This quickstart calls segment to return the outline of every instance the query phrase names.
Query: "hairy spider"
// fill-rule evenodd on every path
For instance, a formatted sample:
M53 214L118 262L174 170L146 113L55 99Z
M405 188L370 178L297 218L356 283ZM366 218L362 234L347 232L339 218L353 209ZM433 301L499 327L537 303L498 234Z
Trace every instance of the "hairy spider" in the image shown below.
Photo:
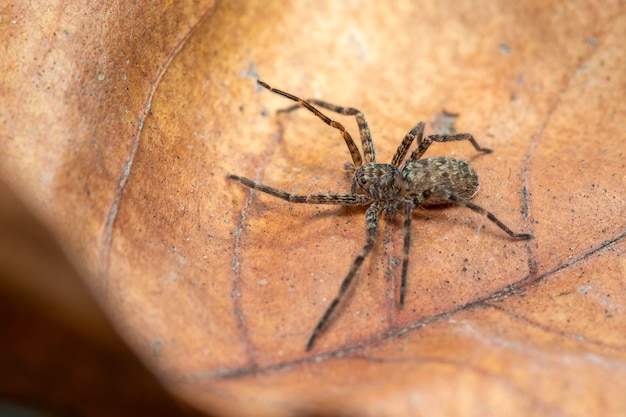
M376 163L373 141L364 115L355 108L336 106L317 99L304 100L288 93L274 88L257 79L257 84L298 104L280 111L287 112L303 106L330 126L340 131L351 155L353 164L346 164L346 169L354 173L351 192L342 194L320 194L296 195L258 183L246 178L229 174L230 179L238 181L248 187L294 203L319 204L350 206L370 205L366 211L366 243L355 258L336 295L316 325L306 345L306 351L310 351L352 282L359 268L376 243L378 231L379 214L390 215L400 210L404 213L403 254L399 303L399 309L404 306L406 293L408 262L411 239L410 231L413 208L421 205L428 206L453 203L463 205L489 219L512 238L525 240L533 238L530 234L514 232L490 212L469 201L479 190L479 182L475 170L465 161L448 157L436 157L420 159L433 142L469 141L478 152L491 153L491 149L481 148L470 133L423 136L425 124L421 122L408 132L396 152L390 164ZM362 157L354 141L343 125L320 112L314 105L344 115L355 116L359 128L363 151ZM413 141L417 142L417 148L412 152L402 168L400 167Z

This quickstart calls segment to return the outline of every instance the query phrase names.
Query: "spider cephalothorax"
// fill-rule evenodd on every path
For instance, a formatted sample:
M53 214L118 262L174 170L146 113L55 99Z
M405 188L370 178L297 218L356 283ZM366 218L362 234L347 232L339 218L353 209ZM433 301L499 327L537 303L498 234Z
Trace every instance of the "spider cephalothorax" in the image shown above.
M390 164L385 164L369 163L356 169L351 192L370 196L374 200L378 200L382 202L396 200L402 198L404 188L402 175L398 168Z

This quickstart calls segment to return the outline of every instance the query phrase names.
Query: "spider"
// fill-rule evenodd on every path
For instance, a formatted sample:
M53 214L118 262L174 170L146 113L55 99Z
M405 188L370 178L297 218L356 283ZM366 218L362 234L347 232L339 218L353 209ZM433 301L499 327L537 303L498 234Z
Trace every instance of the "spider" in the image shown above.
M425 124L420 122L406 134L390 163L377 163L372 138L363 113L355 108L338 106L316 99L304 100L289 93L276 89L257 79L260 86L297 103L293 106L278 112L288 112L303 106L328 125L340 131L351 155L352 164L346 164L346 169L354 174L350 193L340 193L297 195L258 183L246 178L235 175L228 175L229 179L236 180L248 187L294 203L339 205L344 206L369 206L365 212L366 226L366 243L357 255L341 284L336 295L314 328L305 349L310 351L349 288L362 264L377 242L379 215L390 216L399 211L404 214L402 268L398 306L402 309L405 303L411 234L411 222L413 210L418 206L431 206L447 204L461 204L489 219L512 238L527 240L532 238L531 234L515 233L492 213L470 201L478 193L479 183L475 169L465 161L448 157L435 157L420 159L433 142L469 141L477 151L485 154L492 153L490 149L480 147L472 135L467 133L423 136ZM351 136L342 124L329 118L317 109L314 105L342 115L354 116L358 124L363 152L362 157ZM410 146L415 140L417 146L400 169Z

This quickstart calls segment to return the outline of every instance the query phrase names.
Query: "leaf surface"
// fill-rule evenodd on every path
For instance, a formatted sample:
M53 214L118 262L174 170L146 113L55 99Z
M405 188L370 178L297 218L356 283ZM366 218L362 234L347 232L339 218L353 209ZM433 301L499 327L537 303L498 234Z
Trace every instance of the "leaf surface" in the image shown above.
M594 3L429 2L404 4L238 2L200 3L158 3L115 6L86 5L71 10L54 3L30 10L14 4L2 10L3 77L1 176L53 230L124 337L172 391L206 412L239 415L345 414L364 415L614 415L625 411L626 343L624 236L626 232L624 138L626 76L623 40L626 15L622 2ZM405 134L421 119L430 124L444 111L460 114L454 125L459 132L470 132L494 154L478 155L468 143L434 144L425 156L446 155L469 160L481 177L481 189L474 201L494 213L515 231L533 233L533 241L514 241L486 219L462 207L420 210L414 215L407 304L401 311L396 305L402 250L402 219L381 222L378 245L362 267L353 289L311 353L303 351L307 340L364 242L364 209L291 204L250 190L226 178L235 173L293 193L349 192L350 176L341 168L350 157L339 133L303 111L277 116L274 111L292 104L255 86L256 77L296 95L361 109L369 120L379 162L389 162ZM354 119L331 115L344 124L358 138Z

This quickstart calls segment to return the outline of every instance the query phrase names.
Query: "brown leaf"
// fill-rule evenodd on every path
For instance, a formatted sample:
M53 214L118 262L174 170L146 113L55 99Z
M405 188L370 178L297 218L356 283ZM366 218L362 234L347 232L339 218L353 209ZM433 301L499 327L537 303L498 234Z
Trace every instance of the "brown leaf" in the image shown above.
M626 13L621 2L520 3L500 2L349 3L338 2L161 4L32 10L16 4L2 10L2 42L7 45L1 89L7 99L2 113L1 174L56 233L127 340L173 391L207 412L240 415L344 414L367 415L614 415L624 411L626 329L623 252L626 223L623 128L626 117L623 35L626 29ZM492 211L515 231L530 231L536 238L530 242L514 241L487 220L462 207L418 211L414 217L407 307L399 311L395 305L401 252L401 220L385 225L374 253L364 264L354 288L311 355L303 347L364 241L363 210L293 204L255 193L225 178L233 172L294 193L348 191L350 179L341 167L350 157L339 134L304 111L276 117L274 111L291 103L254 86L258 75L270 84L295 94L359 108L368 117L380 163L389 161L406 132L420 120L432 121L444 110L458 114L456 130L470 132L494 154L478 156L468 143L434 144L426 156L449 155L471 160L483 182L475 202ZM356 136L355 121L337 116Z

